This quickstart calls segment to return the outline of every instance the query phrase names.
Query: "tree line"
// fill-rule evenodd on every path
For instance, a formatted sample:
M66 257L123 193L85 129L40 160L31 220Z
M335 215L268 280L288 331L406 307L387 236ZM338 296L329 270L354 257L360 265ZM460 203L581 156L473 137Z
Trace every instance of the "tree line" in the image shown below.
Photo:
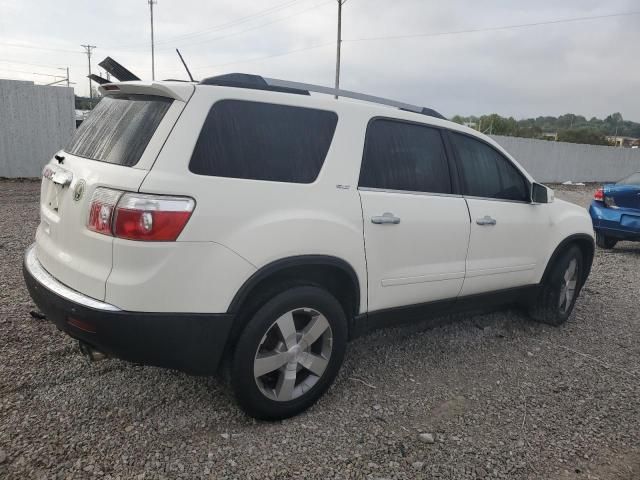
M621 113L616 112L603 119L594 118L588 119L582 115L565 114L558 117L546 116L517 120L512 117L503 117L497 114L464 117L456 114L451 120L457 123L469 125L485 134L563 141L563 142L602 145L611 145L606 136L622 136L640 138L640 123L623 119ZM96 88L92 103L89 97L75 96L75 109L91 110L99 100L100 96Z
M470 125L477 130L487 134L554 140L555 138L549 134L557 134L557 141L602 145L610 145L607 136L622 136L640 138L640 123L624 120L621 114L617 112L609 115L604 119L593 117L589 119L581 115L565 114L558 117L546 116L517 120L512 117L503 117L497 114L464 117L459 115L454 116L451 120L457 123Z

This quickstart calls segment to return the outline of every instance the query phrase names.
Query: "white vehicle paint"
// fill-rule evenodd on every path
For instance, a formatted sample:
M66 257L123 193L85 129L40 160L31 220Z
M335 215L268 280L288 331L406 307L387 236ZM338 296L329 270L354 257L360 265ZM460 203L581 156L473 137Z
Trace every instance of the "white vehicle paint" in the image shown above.
M575 299L565 291L577 292L589 271L593 249L593 232L587 211L553 198L553 191L539 185L497 143L482 134L412 107L354 94L335 100L331 95L278 90L287 82L257 88L224 83L128 82L107 85L103 115L113 115L120 123L98 122L104 132L79 131L93 142L77 140L45 167L35 248L28 250L24 273L32 295L65 331L92 346L131 360L204 372L214 371L225 351L243 345L249 313L266 309L265 302L286 285L308 285L326 290L341 303L351 334L380 324L389 315L418 317L435 305L458 305L484 296L548 288L554 265L575 248L581 249L583 260L569 260L564 289L568 315ZM262 152L250 149L262 141L267 149L283 141L310 149L335 118L318 170L308 182L201 173L223 155L237 155L236 162L249 165ZM322 369L312 364L312 340L325 342L322 351L332 356L330 344L339 345L341 329L319 303L288 312L289 332L295 332L291 316L306 314L323 321L323 335L310 336L311 322L293 338L284 336L284 323L275 322L284 337L274 357L319 374L313 382L292 384L287 398L298 398L319 382L330 358L325 358ZM214 120L222 108L269 108L281 115L249 127L238 123L241 116ZM270 137L266 133L292 114L317 118L318 123L298 130L300 138ZM214 143L218 130L206 130L208 123L242 138L250 130L257 136L230 147ZM149 331L150 341L133 353L131 344L121 345L111 327L121 321L130 342ZM281 392L267 388L255 375L261 392L277 404ZM296 409L262 414L243 403L249 413L265 417L287 416ZM204 354L187 342L209 344L216 353ZM143 134L147 136L136 159L128 159ZM495 189L492 182L501 185L494 195L475 195L476 189ZM195 152L207 153L202 167L194 167ZM305 174L290 168L279 173L284 178ZM103 317L106 311L115 316L109 325Z

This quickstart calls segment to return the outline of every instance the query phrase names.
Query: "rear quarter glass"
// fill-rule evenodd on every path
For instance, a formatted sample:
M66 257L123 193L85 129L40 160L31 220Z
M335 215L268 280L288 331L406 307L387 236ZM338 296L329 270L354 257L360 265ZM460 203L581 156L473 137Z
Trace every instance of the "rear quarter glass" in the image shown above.
M136 165L148 144L173 101L169 98L157 96L143 95L129 95L122 94L106 96L99 102L88 117L80 126L65 151L76 156L104 162L126 166L132 166Z
M337 114L331 111L243 100L222 100L213 105L207 116L196 144L189 166L190 171L199 175L295 183L311 183L315 181L323 165L333 139L338 119Z

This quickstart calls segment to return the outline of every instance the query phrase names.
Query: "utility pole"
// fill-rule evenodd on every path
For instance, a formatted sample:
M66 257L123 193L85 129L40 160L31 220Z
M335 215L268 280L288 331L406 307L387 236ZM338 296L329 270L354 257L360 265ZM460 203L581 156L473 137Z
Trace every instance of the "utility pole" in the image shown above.
M338 17L337 40L337 49L336 68L335 89L338 90L340 82L340 74L341 52L341 41L342 43L341 34L342 7L346 2L348 0L337 0L338 4ZM335 97L338 98L337 91Z
M66 81L67 87L71 86L70 85L69 72L69 67L66 67L66 78L67 76Z
M154 46L154 30L153 9L153 5L158 2L155 0L147 0L150 7L150 13L151 35L151 52L152 74L152 80L155 80L155 69Z
M85 48L86 53L88 57L88 65L89 77L91 74L91 55L92 49L96 48L96 46L92 45L84 45L80 45ZM91 81L90 77L88 81L89 83L89 89L90 105L94 104L93 103L93 98L91 85Z

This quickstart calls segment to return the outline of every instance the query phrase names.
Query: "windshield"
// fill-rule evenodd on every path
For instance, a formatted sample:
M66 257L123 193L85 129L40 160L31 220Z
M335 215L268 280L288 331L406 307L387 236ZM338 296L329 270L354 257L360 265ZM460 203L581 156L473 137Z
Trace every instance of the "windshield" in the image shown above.
M640 185L640 171L639 173L635 173L624 179L617 182L616 184L621 185Z
M65 151L74 155L95 160L127 166L133 166L138 162L159 124L172 103L172 99L163 97L143 95L115 95L104 97L91 112L88 117L80 126Z

